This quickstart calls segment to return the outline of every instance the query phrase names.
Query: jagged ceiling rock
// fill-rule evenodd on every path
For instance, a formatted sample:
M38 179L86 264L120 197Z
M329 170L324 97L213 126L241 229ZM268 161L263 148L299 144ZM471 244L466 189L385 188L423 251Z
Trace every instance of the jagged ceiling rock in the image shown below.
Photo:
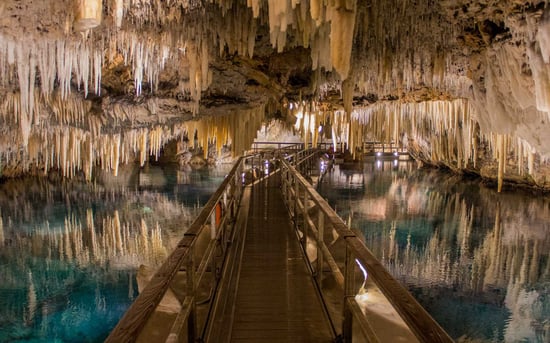
M386 1L330 0L3 0L0 9L0 120L3 136L0 140L0 162L8 165L15 155L24 157L18 163L26 165L42 155L29 151L29 144L47 144L46 131L81 130L94 142L102 135L131 136L133 131L163 125L168 128L186 121L263 108L269 115L282 114L297 115L297 108L321 111L300 130L307 132L312 124L333 118L326 113L344 110L349 121L352 113L371 113L362 108L388 103L422 103L468 99L472 105L471 116L479 126L482 136L505 135L510 142L517 140L543 163L550 155L550 68L550 7L547 1L431 0ZM189 128L168 130L173 137L189 134ZM205 130L202 143L215 140L213 130ZM519 149L510 143L506 154L516 154ZM290 109L283 107L304 102L313 102ZM156 144L148 139L142 145L145 149ZM344 137L350 139L355 136L349 131ZM124 154L110 150L119 158ZM136 148L135 154L140 156L144 153ZM92 159L91 164L105 163ZM193 124L191 128L205 127Z

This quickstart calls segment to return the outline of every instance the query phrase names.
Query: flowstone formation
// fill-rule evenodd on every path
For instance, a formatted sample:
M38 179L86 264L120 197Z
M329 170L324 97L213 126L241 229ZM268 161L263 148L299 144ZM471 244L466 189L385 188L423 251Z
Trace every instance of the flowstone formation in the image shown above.
M3 176L59 170L65 177L80 176L92 179L94 167L116 172L121 164L158 158L167 143L182 142L206 155L229 148L235 156L248 149L263 121L276 117L296 127L306 142L316 143L320 134L335 142L344 142L353 154L364 140L392 141L405 146L423 162L479 174L494 180L519 182L550 190L550 134L550 6L547 1L460 1L259 0L3 0L0 9L0 169Z

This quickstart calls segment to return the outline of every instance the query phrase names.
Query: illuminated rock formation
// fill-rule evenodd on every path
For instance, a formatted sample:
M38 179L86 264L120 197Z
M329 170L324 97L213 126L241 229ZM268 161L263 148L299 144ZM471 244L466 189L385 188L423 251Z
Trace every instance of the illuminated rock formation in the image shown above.
M282 115L287 123L299 116L296 126L306 142L316 143L321 135L336 142L345 142L353 154L367 136L411 147L417 157L429 163L477 173L488 178L529 184L549 189L550 121L550 12L547 1L503 1L487 3L468 0L451 1L319 0L284 1L266 0L43 0L4 0L0 6L0 162L3 176L57 169L68 178L81 173L89 179L95 166L116 173L120 164L156 157L168 141L185 137L194 146L194 131L205 155L209 145L219 150L228 143L234 155L246 150L264 119Z

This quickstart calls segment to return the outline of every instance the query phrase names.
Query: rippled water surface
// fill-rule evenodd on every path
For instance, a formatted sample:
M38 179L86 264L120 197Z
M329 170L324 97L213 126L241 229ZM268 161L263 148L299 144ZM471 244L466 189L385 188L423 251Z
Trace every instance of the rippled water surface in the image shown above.
M162 168L153 166L140 170L136 168L121 169L119 178L101 174L95 184L35 179L8 180L0 184L0 342L102 342L137 295L136 272L143 265L153 270L165 259L200 209L221 182L231 166L222 165L215 168L183 171L170 166Z
M336 165L324 178L318 189L341 216L364 235L367 245L397 279L401 281L453 338L461 342L550 342L550 197L508 191L499 193L480 184L478 180L467 180L436 170L418 169L415 163L395 160L372 160L359 164Z

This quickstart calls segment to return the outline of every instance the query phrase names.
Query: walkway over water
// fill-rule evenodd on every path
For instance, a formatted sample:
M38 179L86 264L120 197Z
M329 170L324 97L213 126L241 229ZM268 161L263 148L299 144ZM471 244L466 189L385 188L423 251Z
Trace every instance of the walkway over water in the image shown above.
M216 341L221 342L225 336L232 342L331 342L334 338L315 289L311 275L304 262L304 258L287 210L283 202L280 185L280 175L278 174L253 185L249 202L254 205L249 209L237 288L234 301L234 312L220 321L229 327L228 334L223 334Z
M260 154L239 159L220 187L208 202L167 260L158 270L107 339L107 342L325 342L452 342L450 338L405 289L386 270L356 235L338 216L312 186L309 171L327 168L327 161L318 164L316 150L298 151L277 151L270 154Z

